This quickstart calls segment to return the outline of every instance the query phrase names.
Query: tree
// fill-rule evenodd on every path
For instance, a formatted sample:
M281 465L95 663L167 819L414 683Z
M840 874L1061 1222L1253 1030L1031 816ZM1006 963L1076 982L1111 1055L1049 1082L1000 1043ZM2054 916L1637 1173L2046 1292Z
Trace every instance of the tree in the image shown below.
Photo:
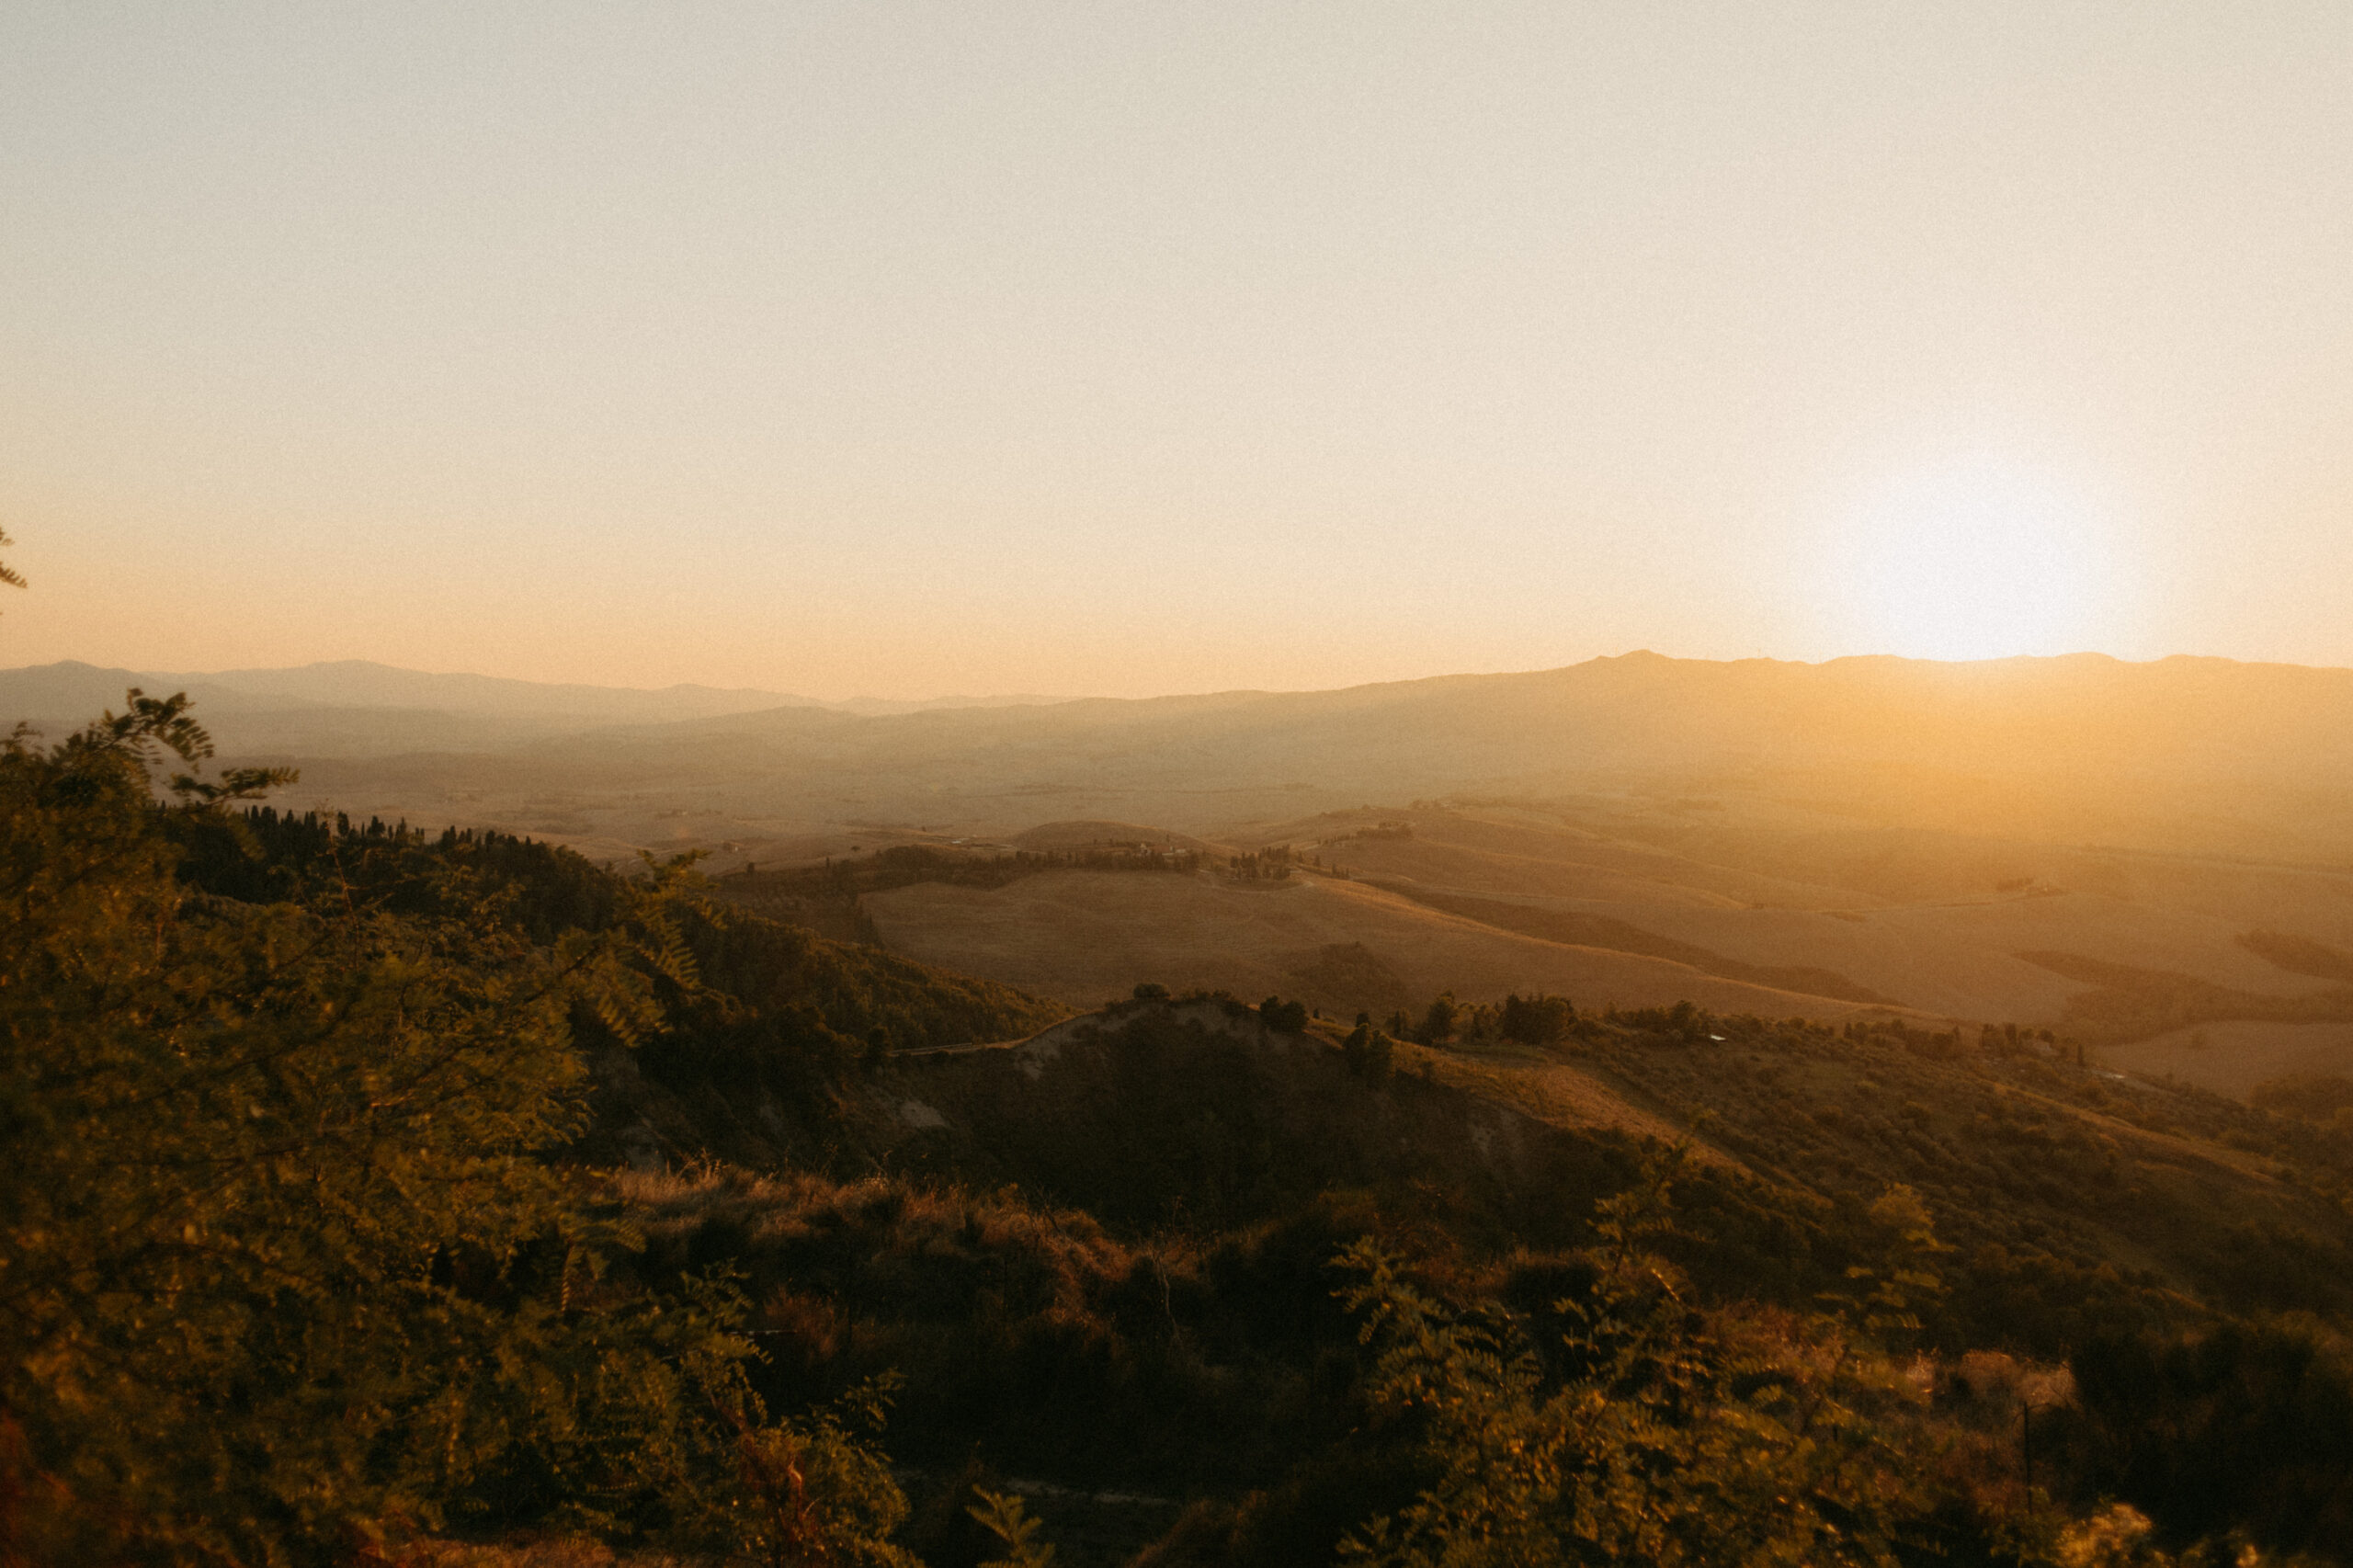
M1565 1037L1576 1015L1567 997L1540 994L1523 998L1515 993L1507 996L1501 1010L1499 1031L1504 1039L1529 1045L1555 1044Z
M1433 1001L1427 1011L1421 1027L1420 1037L1424 1043L1437 1044L1451 1037L1456 1028L1459 1011L1452 993L1444 993Z
M1279 1032L1298 1033L1304 1029L1308 1021L1308 1011L1304 1003L1296 1000L1285 1002L1276 995L1268 995L1256 1010L1266 1028Z
M1390 1036L1373 1028L1368 1015L1359 1012L1355 1028L1343 1042L1343 1059L1353 1074L1376 1086L1388 1081L1393 1070L1394 1043Z
M661 1026L661 996L696 984L670 919L676 875L625 885L610 928L536 942L460 881L442 890L436 915L398 914L363 898L253 904L196 893L175 876L188 822L233 832L228 807L292 778L261 769L196 778L210 743L179 698L131 693L129 708L44 749L19 727L0 756L0 1560L298 1562L321 1559L373 1520L540 1520L721 1534L745 1485L745 1444L786 1441L745 1386L740 1302L722 1281L655 1297L608 1272L637 1242L619 1206L541 1157L582 1127L586 1080L572 1026L589 1017L628 1040ZM863 1528L883 1517L846 1491L835 1517ZM169 758L188 767L160 790L153 772Z
M0 562L0 584L22 588L27 585L23 577L4 562ZM0 547L9 547L14 543L4 529L0 529Z

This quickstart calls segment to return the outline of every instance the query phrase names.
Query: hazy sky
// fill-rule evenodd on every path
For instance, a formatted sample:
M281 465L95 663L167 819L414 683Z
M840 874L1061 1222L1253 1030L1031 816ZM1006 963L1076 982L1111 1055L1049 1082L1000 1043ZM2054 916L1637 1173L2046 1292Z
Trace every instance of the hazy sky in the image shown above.
M2189 652L2353 665L2353 4L1191 4L151 5L23 0L0 9L0 517L33 591L0 598L0 666L62 658L186 670L349 657L541 678L761 685L824 695L1289 687L1556 664L1640 646L1695 656Z

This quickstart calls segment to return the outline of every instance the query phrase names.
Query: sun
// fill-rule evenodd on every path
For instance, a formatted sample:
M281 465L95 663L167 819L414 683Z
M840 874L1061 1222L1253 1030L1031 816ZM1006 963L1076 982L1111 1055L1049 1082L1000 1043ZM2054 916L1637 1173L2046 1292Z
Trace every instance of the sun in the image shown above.
M1938 660L1971 660L2076 652L2088 648L2110 612L2118 573L2095 509L2047 477L2018 465L1974 459L1916 471L1870 494L1852 512L1835 569L1872 651Z

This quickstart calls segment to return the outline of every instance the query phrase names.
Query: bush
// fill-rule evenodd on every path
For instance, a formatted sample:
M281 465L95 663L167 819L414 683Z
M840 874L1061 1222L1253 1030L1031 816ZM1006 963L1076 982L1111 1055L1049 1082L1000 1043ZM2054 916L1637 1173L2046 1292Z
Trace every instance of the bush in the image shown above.
M2325 1335L2294 1324L2232 1324L2196 1336L2102 1335L2082 1346L2071 1359L2078 1407L2062 1416L2058 1432L2088 1491L2120 1495L2144 1510L2172 1541L2188 1541L2238 1526L2266 1546L2341 1561L2353 1554L2353 1364Z
M1502 1038L1529 1045L1550 1045L1564 1040L1576 1019L1575 1010L1566 997L1540 994L1524 999L1515 994L1508 995L1502 1007L1499 1028Z
M1279 1032L1296 1033L1303 1031L1308 1021L1308 1009L1302 1001L1282 1002L1278 996L1269 995L1256 1009L1261 1019L1268 1028Z

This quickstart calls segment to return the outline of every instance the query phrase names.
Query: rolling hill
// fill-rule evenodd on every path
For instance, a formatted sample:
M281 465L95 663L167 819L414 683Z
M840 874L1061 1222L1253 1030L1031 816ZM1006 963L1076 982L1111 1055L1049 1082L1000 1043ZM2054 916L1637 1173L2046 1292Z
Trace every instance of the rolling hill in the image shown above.
M925 961L1082 1005L1121 994L1140 979L1245 995L1295 994L1339 1013L1418 1008L1441 991L1486 1001L1516 990L1571 994L1592 1005L1663 1006L1686 998L1722 1011L1846 1017L1858 1004L1718 977L1675 960L1544 940L1429 908L1363 883L1305 875L1275 884L1233 883L1210 876L1138 876L1057 870L990 890L926 882L869 896L862 902L885 944Z
M1192 848L1214 869L1182 887L1071 869L1000 886L892 885L831 912L820 929L873 935L912 955L1087 1004L1143 980L1307 995L1320 1007L1555 989L1598 1006L1746 986L1760 1014L1888 1005L1935 1017L2061 1028L2113 1048L2222 1024L2221 1046L2161 1053L2170 1071L2222 1087L2248 1082L2235 1041L2275 1040L2280 1059L2353 1065L2353 1023L2296 1012L2328 983L2266 960L2236 939L2264 929L2353 951L2353 672L2187 658L2136 665L2094 656L1947 665L1893 659L1715 664L1639 654L1522 675L1461 676L1315 693L1248 692L863 714L760 692L605 692L349 666L215 676L197 692L229 761L291 762L304 771L288 802L413 823L497 826L624 862L642 850L702 849L714 874L860 861L895 846L1051 850L1124 837ZM102 706L131 673L52 665L0 676L0 696L25 712ZM1287 845L1329 871L1282 888L1245 888L1214 874L1221 858ZM2138 1001L2083 975L2141 972Z

